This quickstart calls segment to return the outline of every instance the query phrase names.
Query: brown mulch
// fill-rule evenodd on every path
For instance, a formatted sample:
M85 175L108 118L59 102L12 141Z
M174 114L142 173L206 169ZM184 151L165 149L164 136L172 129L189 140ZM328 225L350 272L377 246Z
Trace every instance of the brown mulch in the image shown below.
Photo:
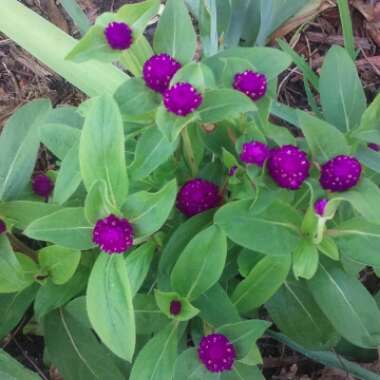
M0 34L0 128L11 114L20 106L33 99L41 97L49 97L53 104L70 104L77 105L85 98L83 94L19 47L5 36ZM309 12L291 20L273 35L272 41L284 36L294 49L306 59L318 73L326 53L332 44L344 44L339 19L339 14L333 0L318 0ZM359 53L356 62L369 101L375 97L380 87L380 0L352 0L351 4L356 43ZM324 368L270 339L264 339L260 344L264 354L264 370L267 378L277 380L312 380L316 379L331 380L353 379L341 371ZM45 368L42 359L43 339L35 334L22 335L22 324L16 332L2 342L2 346L17 359L29 368L39 373L44 380L61 380L58 371L53 368ZM292 106L307 109L308 107L301 74L297 68L292 67L280 77L279 97L282 102ZM53 0L23 0L22 2L73 36L78 37L79 33L62 8ZM128 2L136 2L140 0L78 0L90 19L94 20L99 13L116 9ZM364 280L370 289L375 282L378 289L378 282L371 273L366 273ZM366 367L380 374L380 363L370 363ZM26 324L31 316L29 312L21 323Z

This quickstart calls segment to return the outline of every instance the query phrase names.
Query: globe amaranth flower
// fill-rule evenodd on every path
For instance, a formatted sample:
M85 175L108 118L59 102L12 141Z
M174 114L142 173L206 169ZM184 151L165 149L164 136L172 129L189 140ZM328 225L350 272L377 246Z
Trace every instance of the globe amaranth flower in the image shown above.
M295 146L291 145L284 145L283 147L272 149L268 162L268 169L269 173L273 179L280 187L292 190L296 190L300 188L305 180L308 178L310 169L310 163L306 153Z
M249 141L251 142L244 143L240 155L240 160L248 164L253 164L262 167L270 155L270 151L269 147L265 144L259 141Z
M354 157L346 155L338 155L321 166L320 184L325 190L329 190L333 192L341 192L346 191L355 186L360 180L362 169L360 162Z
M48 199L52 192L54 188L54 184L52 180L46 175L44 174L39 174L35 176L34 176L32 180L32 188L35 194L46 199Z
M234 78L233 88L245 94L250 97L253 101L257 101L265 95L267 90L267 79L265 75L260 73L257 73L251 70L247 70L241 73L237 73Z
M217 207L222 202L222 196L220 195L218 187L214 184L204 179L192 179L184 184L177 194L177 200L176 205L179 210L187 216L190 217L210 209Z
M235 361L236 357L235 349L233 345L225 335L215 333L202 338L198 348L198 354L200 361L204 364L208 371L217 373L231 370Z
M375 151L378 152L380 151L380 145L375 143L369 143L368 145L368 149L369 147L370 149Z
M322 217L324 216L325 210L328 203L328 199L324 198L319 198L314 204L314 210L316 214Z
M201 94L189 83L178 83L165 91L163 98L164 104L166 108L169 112L173 113L179 116L185 116L195 111L201 105L203 98Z
M168 54L160 54L153 56L144 63L143 70L143 78L147 86L156 92L163 93L169 88L169 84L171 80L174 76L177 71L181 68L181 64Z
M98 245L101 249L103 251L110 254L119 253L123 253L132 247L133 243L133 227L126 218L119 218L116 216L111 214L105 218L97 221L93 231L93 242Z
M180 314L182 310L182 305L181 301L177 300L172 300L170 304L170 314L176 316Z
M115 21L108 24L104 31L104 34L109 46L115 50L126 50L132 45L133 41L133 34L131 29L126 23L122 22L117 22Z
M2 233L6 232L7 227L6 226L5 222L1 219L0 220L0 234L4 234Z

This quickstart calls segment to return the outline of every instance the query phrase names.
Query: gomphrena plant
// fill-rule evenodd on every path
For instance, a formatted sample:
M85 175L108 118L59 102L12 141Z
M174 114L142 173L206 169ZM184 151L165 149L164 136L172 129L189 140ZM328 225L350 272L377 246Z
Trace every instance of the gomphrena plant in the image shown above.
M292 63L289 55L277 49L262 47L220 47L219 52L196 54L197 36L183 0L167 0L151 44L144 33L147 23L159 12L159 0L148 0L101 15L66 58L74 62L96 61L117 62L132 76L114 94L90 98L77 108L69 106L53 108L48 100L37 100L19 109L7 122L0 138L0 307L5 309L17 299L13 314L0 326L1 336L13 328L31 303L46 344L46 361L56 366L65 379L198 380L264 379L258 366L263 362L256 341L266 333L318 360L321 351L341 350L344 345L362 350L375 349L380 343L380 312L374 298L357 277L367 265L380 272L380 176L379 136L380 97L367 108L364 91L352 60L344 48L335 46L328 52L315 90L319 92L321 105L313 114L276 103L278 76ZM56 157L56 170L33 174L40 142ZM285 128L281 119L293 125Z

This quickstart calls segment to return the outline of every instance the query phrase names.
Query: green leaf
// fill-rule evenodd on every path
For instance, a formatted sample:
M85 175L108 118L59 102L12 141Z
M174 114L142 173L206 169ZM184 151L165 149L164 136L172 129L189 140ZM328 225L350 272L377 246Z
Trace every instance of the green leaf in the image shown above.
M335 339L336 335L335 331L331 324L316 303L307 288L304 281L297 281L293 279L289 279L271 299L265 304L270 316L281 331L303 346L312 349L321 349L330 347Z
M215 78L213 73L211 69L206 65L200 62L191 62L184 66L179 70L175 74L171 81L171 85L181 82L186 82L192 84L196 89L202 93L208 89L216 87Z
M221 121L228 118L237 117L239 114L251 111L255 111L257 108L253 101L247 96L239 92L232 89L219 89L215 90L206 91L202 104L198 110L200 118L203 123L213 123Z
M169 318L174 319L178 321L186 321L191 319L196 316L200 311L192 305L187 299L188 298L181 297L178 293L174 292L160 292L159 290L155 290L155 296L156 302L160 310L164 314ZM180 312L176 315L173 315L170 310L172 301L180 302L181 306Z
M193 27L191 18L188 12L183 0L167 0L164 11L161 16L154 36L153 46L156 53L166 53L177 59L183 64L192 60L196 49L196 35Z
M156 247L156 243L150 241L127 253L125 257L125 262L128 274L129 281L131 289L132 296L136 295L143 283L149 271L152 260L153 260Z
M358 186L348 191L333 196L330 200L328 207L335 207L338 202L338 205L340 201L346 201L350 203L353 208L367 220L374 223L380 223L380 191L377 185L376 185L368 179L366 178L360 182Z
M199 117L198 113L194 112L184 117L178 116L168 112L164 106L160 106L157 111L156 116L156 123L159 129L169 142L173 143L177 139L180 134L182 130L190 124L196 121Z
M59 370L60 374L67 380L76 380L79 378L85 380L107 380L111 378L117 380L121 380L126 379L116 365L111 354L98 340L90 328L85 328L75 317L68 313L67 309L60 309L49 314L44 320L44 336L49 354L49 358L52 362Z
M75 24L79 29L82 35L83 34L90 28L90 22L85 13L80 6L76 1L77 0L62 0L61 3L62 6L69 15Z
M299 243L298 229L297 225L301 223L300 217L296 210L285 204L277 201L260 213L256 214L254 208L251 210L252 201L247 200L232 202L219 209L215 216L215 223L221 227L230 239L241 246L264 254L277 256L280 255L290 255ZM276 236L276 239L271 239L270 236Z
M245 248L243 248L238 257L237 261L239 272L243 277L248 277L249 274L256 264L265 257L265 256L259 253L251 251Z
M57 245L51 245L40 250L38 254L38 258L41 268L47 271L53 283L60 285L66 283L74 274L79 264L81 256L81 252L77 250L61 247Z
M28 226L24 232L25 235L32 239L50 242L64 247L83 250L91 248L95 245L92 241L92 231L93 227L90 225L85 217L83 208L65 208L34 221Z
M4 338L20 321L29 307L33 301L37 292L38 288L38 284L34 284L25 289L14 293L6 294L0 294L0 339Z
M257 367L250 366L243 363L236 363L231 371L222 374L221 376L221 380L265 380L265 378Z
M363 165L377 173L380 173L380 153L371 149L367 146L361 146L363 147L359 147L355 154L355 156L360 162ZM372 143L373 141L375 141L370 139Z
M81 174L85 185L88 191L96 180L104 180L107 184L109 194L112 204L117 207L121 205L125 200L128 190L128 181L125 158L124 147L124 136L123 125L120 112L116 103L110 96L101 96L94 101L87 115L81 136L79 153Z
M160 103L160 99L157 93L154 92L147 87L143 79L139 78L131 78L121 85L115 94L115 99L119 106L121 112L123 116L136 115L142 115L154 111L158 107Z
M354 63L343 47L333 46L326 55L320 76L320 90L321 102L325 118L330 123L334 125L344 132L352 130L359 126L362 115L366 108L366 99L364 91Z
M244 358L248 353L255 342L260 338L271 323L263 320L246 320L235 323L222 326L218 328L218 332L228 337L231 342L234 346L236 353L238 359Z
M109 197L108 192L107 185L104 180L95 181L89 191L85 200L85 214L87 219L91 224L95 224L97 220L104 218L109 215L117 213L117 210L113 206Z
M199 233L191 240L182 253L173 269L171 276L171 282L173 289L189 299L195 299L214 285L219 279L223 271L226 259L227 251L227 246L226 237L222 230L216 226L212 226Z
M308 350L292 341L282 334L276 333L271 331L270 335L277 340L287 345L292 349L301 353L307 357L328 367L333 368L337 368L349 373L361 379L370 380L379 380L379 376L372 372L365 369L359 365L351 362L347 360L342 356L338 356L336 352L324 351L312 351Z
M231 301L225 290L218 283L201 295L194 303L195 306L200 309L200 316L213 326L218 327L229 323L233 323L241 320L238 312L236 308ZM223 313L219 312L223 309Z
M172 379L177 352L177 334L178 322L175 322L168 325L154 336L142 349L139 353L134 363L130 377L130 380L153 380Z
M351 260L365 266L367 265L376 267L380 267L380 257L379 253L380 235L380 226L369 222L362 218L358 217L339 224L334 231L334 238L338 245L343 256L347 257Z
M80 130L67 125L54 123L43 124L40 128L40 138L42 143L59 159L63 161L66 156L72 148L75 143L79 141L80 137Z
M288 275L291 263L291 255L277 257L273 256L265 257L258 262L249 273L248 277L239 283L232 295L232 301L239 311L241 313L246 313L258 308L271 298L284 282Z
M43 217L53 213L60 209L59 205L49 203L32 201L9 201L11 202L0 203L0 213L4 218L8 219L10 223L15 225L15 227L22 230L24 229L35 220Z
M135 181L141 180L149 175L161 165L167 162L177 147L177 142L170 142L161 132L158 128L154 127L144 132L138 139L135 154L134 160L129 168L128 168L131 178Z
M181 224L172 234L165 246L161 254L158 268L159 276L159 286L160 290L167 290L166 288L161 286L164 278L169 275L179 256L193 237L198 233L212 221L213 211L209 211L193 216L195 217L190 218Z
M100 253L94 265L88 282L87 293L87 304L88 316L95 331L106 346L119 357L127 361L131 361L135 350L136 337L135 336L135 320L132 299L132 293L129 281L127 268L123 256L117 255L110 256L103 253ZM103 309L103 313L98 311Z
M324 162L340 154L350 154L350 148L344 135L338 129L322 120L312 116L304 111L297 111L299 122L299 126L304 134L308 145L313 154L319 161Z
M182 379L191 380L215 380L216 375L207 370L198 357L197 348L189 348L181 353L177 358L175 365L174 376L174 380L184 380Z
M123 212L134 227L135 235L141 238L149 236L161 228L168 218L176 200L177 188L176 180L172 180L165 185L161 190L155 193L151 193L143 191L130 195L123 207Z
M322 262L316 275L308 282L308 286L315 300L338 332L347 340L360 347L367 348L373 348L379 346L380 336L380 312L373 298L359 280L345 273L340 266L326 260Z
M316 246L311 242L307 240L301 240L299 245L296 249L293 254L293 273L297 280L300 277L306 279L311 279L315 274L318 268L319 258L318 250Z
M0 251L1 253L0 258L0 293L12 293L20 291L28 287L33 282L33 278L28 278L27 274L24 269L22 265L19 261L16 255L13 251L11 246L6 236L4 234L0 236Z
M38 320L53 310L64 305L74 297L85 290L89 273L87 268L80 267L69 281L62 285L55 285L49 278L46 282L38 291L36 297L34 304L34 311Z
M20 379L25 380L40 380L40 378L37 374L22 366L19 362L14 359L4 351L0 349L0 376L2 380L16 380Z
M40 99L29 103L18 110L12 116L6 123L0 137L0 199L5 200L11 199L17 197L24 189L30 180L35 164L39 147L39 128L46 118L51 109L50 101L46 99Z
M61 205L65 203L75 192L78 188L81 182L81 178L79 160L79 143L74 143L70 150L67 153L63 160L55 182L53 197L53 201Z
M360 128L356 131L355 131L354 135L358 132L369 130L374 130L378 132L378 125L380 121L380 94L378 94L363 114L361 119Z

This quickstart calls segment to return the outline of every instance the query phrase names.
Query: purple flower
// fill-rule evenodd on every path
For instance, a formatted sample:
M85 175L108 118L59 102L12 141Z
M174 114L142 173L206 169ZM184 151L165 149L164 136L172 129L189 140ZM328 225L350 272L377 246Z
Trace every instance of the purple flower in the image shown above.
M212 334L202 338L198 348L198 355L200 360L204 364L208 371L217 373L231 370L235 361L236 357L236 353L233 345L225 335L219 334Z
M375 151L378 152L380 151L380 145L375 143L369 143L368 145L368 149L369 147L370 149Z
M6 226L5 222L1 219L0 220L0 234L4 234L2 233L6 232L7 227Z
M104 31L105 37L110 47L115 50L125 50L129 48L132 44L133 40L132 31L130 27L126 23L122 22L112 22L107 25Z
M189 83L178 83L164 92L164 104L167 110L179 116L185 116L195 111L201 104L203 99L201 94Z
M170 305L170 314L176 316L180 314L182 310L182 306L181 302L177 300L173 300Z
M163 93L169 88L169 84L171 80L174 76L177 71L181 68L181 64L169 55L167 54L162 54L158 55L155 55L146 61L143 68L143 77L145 82L148 87L157 92Z
M292 190L298 190L309 176L310 164L306 153L295 146L291 145L285 145L279 148L272 149L268 162L268 169L269 173L273 179L280 187Z
M235 165L233 165L228 171L228 176L231 177L235 175L238 169L239 168Z
M250 97L253 101L257 101L265 95L267 90L267 80L265 75L260 73L255 72L250 70L248 70L241 73L237 73L234 78L233 87L237 90L245 94Z
M123 253L132 247L133 243L133 228L127 219L120 218L112 214L105 218L97 221L93 231L93 242L99 246L101 250L110 254L119 253Z
M321 186L326 190L329 190L333 192L342 192L347 190L353 187L357 184L360 179L362 167L359 161L354 157L349 156L345 155L339 155L330 160L323 165L321 169L320 182Z
M35 176L34 176L32 180L32 188L35 194L36 194L43 198L48 199L52 192L54 188L54 184L52 180L46 175L44 174L39 174Z
M322 199L318 199L314 204L314 210L316 214L322 217L324 216L325 210L328 203L328 199L324 198L320 198Z
M254 164L260 167L262 167L270 155L270 151L269 147L265 144L259 141L249 141L251 142L244 143L240 155L240 160L248 164Z
M179 210L187 216L190 217L216 207L222 202L222 197L219 193L219 189L215 184L203 179L193 179L184 184L178 193L176 205Z

